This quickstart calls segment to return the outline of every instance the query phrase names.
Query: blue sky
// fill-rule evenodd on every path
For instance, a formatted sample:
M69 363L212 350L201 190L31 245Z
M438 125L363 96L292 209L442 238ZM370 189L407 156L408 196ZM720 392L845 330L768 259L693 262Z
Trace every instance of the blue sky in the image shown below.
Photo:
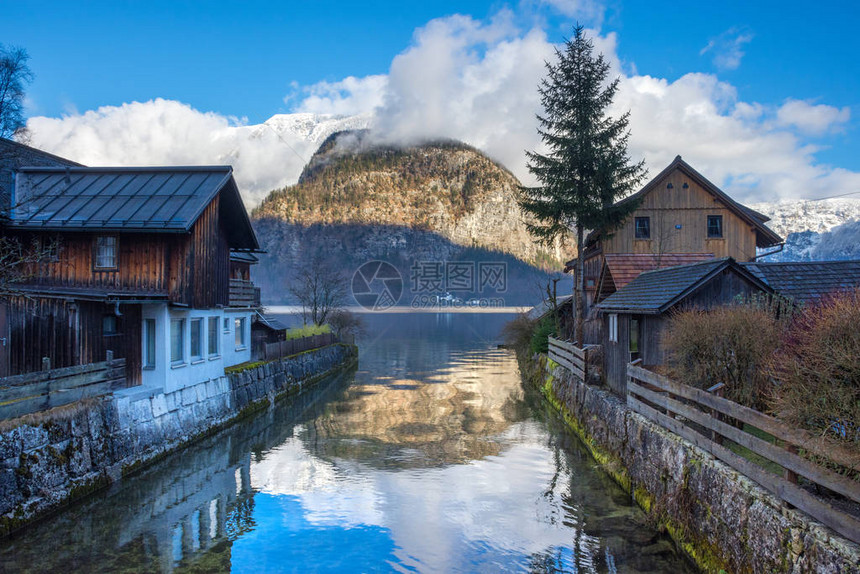
M429 135L458 137L486 150L523 177L522 159L514 150L534 147L534 122L526 101L532 101L538 77L511 70L504 78L487 78L487 67L506 64L537 69L550 44L563 40L576 20L591 29L596 45L618 64L614 71L630 81L621 87L639 95L620 98L633 114L634 151L656 168L679 153L698 162L712 178L743 195L797 197L803 186L786 183L810 178L811 195L859 190L860 44L856 30L860 8L853 2L700 2L565 0L394 2L102 2L3 2L0 41L28 49L35 78L28 91L28 113L35 118L74 118L75 122L32 122L35 144L92 161L78 136L85 112L158 99L182 103L194 111L226 118L231 126L260 123L275 114L302 111L353 113L380 108L390 111L392 101L431 106ZM438 109L447 101L468 100L476 78L489 82L477 91L495 103L515 89L523 96L494 110L502 124L515 112L522 123L508 130L491 130L492 116L479 125L461 116L469 111ZM440 91L438 102L401 84L422 80L413 68L428 66L434 86L445 84L446 77L435 77L436 65L452 67L447 72L458 87ZM687 120L672 129L690 131L674 143L669 125L659 122L674 111L705 106L712 117L695 126ZM395 110L378 123L394 132L413 134L423 110ZM118 132L104 129L106 110L94 132L103 144ZM765 150L759 170L747 158L757 149ZM780 170L781 160L808 168L804 172ZM451 57L444 61L432 57L451 46ZM398 60L412 66L413 76L398 69ZM641 99L659 90L659 104ZM433 110L450 118L434 124ZM715 142L734 152L722 154ZM500 145L498 139L510 140L509 149ZM489 85L505 86L494 93Z

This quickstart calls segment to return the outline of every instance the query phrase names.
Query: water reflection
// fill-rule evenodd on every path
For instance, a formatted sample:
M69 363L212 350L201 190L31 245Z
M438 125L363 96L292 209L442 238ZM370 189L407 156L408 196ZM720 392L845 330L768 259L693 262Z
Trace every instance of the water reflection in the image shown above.
M432 315L396 318L363 343L360 370L214 436L105 492L0 544L0 569L5 571L214 572L370 571L473 572L522 571L553 572L679 572L687 569L667 540L646 526L642 515L533 396L522 388L513 356L489 345L499 325L461 315L442 321Z

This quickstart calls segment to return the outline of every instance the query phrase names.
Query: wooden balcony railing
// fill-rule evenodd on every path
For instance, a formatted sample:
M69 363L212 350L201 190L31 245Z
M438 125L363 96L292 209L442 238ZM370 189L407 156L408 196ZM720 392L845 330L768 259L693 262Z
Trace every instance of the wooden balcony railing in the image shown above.
M238 279L229 279L229 307L260 307L260 289L250 281Z

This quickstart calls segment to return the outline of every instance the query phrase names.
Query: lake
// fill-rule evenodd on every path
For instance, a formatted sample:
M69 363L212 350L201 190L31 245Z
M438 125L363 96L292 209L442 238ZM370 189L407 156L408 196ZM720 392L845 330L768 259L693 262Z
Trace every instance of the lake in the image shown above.
M367 332L359 338L359 369L323 383L293 401L287 401L208 438L8 539L0 540L0 571L126 572L694 572L667 537L655 531L629 497L603 471L535 391L522 385L514 354L497 348L500 329L514 315L501 313L389 313L363 315Z

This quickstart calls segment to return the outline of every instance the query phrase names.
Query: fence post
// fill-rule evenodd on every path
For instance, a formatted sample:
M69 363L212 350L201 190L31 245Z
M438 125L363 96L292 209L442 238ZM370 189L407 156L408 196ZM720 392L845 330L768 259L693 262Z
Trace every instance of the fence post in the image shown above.
M51 361L49 357L43 357L42 360L42 371L47 371L51 370Z
M106 351L106 361L109 362L113 361L114 359L114 352L110 350Z

